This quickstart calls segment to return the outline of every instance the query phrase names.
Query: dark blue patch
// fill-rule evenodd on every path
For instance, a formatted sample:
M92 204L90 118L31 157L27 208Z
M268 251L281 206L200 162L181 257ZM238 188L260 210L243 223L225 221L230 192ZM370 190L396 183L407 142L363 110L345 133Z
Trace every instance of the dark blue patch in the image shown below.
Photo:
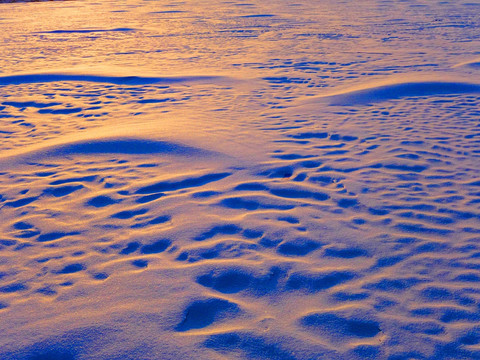
M400 255L388 256L380 258L377 261L373 268L377 268L388 267L393 266L409 257L411 255L406 254L402 254Z
M440 335L445 333L445 328L435 322L420 322L418 323L411 323L406 325L402 327L403 329L415 334L436 335Z
M319 273L304 273L302 272L294 273L288 278L286 286L288 290L303 290L312 293L327 289L348 281L356 277L355 273L347 271L331 271L333 272Z
M157 200L165 195L164 193L155 193L157 194L152 194L141 197L137 199L136 200L137 203L142 203L140 204L146 203Z
M445 301L452 300L454 297L453 293L448 289L446 288L436 287L432 286L423 289L420 294L424 298L431 301Z
M224 199L219 203L223 206L233 209L240 209L247 210L251 211L259 209L267 209L288 210L293 209L295 205L283 205L267 203L264 203L254 200L247 199L239 197L233 197Z
M224 353L225 352L241 352L246 355L242 358L248 359L269 360L297 360L298 358L294 353L284 349L277 343L271 343L261 337L246 333L234 333L227 333L210 335L204 343L205 347Z
M318 161L309 160L307 161L303 161L299 163L300 166L304 168L311 169L316 168L322 165L322 162Z
M301 190L292 188L279 188L275 189L270 189L270 193L276 196L292 199L305 198L311 198L316 200L323 201L329 199L329 195L321 192L313 192L305 190Z
M63 232L50 232L52 233L47 233L40 235L37 239L38 242L47 242L57 240L67 236L71 236L80 234L80 232L71 232L67 233Z
M148 261L146 260L140 259L136 259L138 260L134 260L131 262L132 264L133 265L140 268L146 268L148 265Z
M480 332L478 328L476 329L471 331L466 334L459 339L459 342L466 345L475 345L480 344Z
M265 238L260 239L259 244L267 248L271 248L276 246L282 242L282 239L274 239L267 237L263 237Z
M61 105L61 103L39 103L34 101L20 102L6 101L8 102L3 102L2 105L6 105L18 108L25 108L29 107L40 108L38 109L44 108Z
M303 132L305 133L294 134L289 136L296 139L324 139L328 137L328 133L326 132Z
M268 187L262 183L241 183L243 184L237 185L234 189L234 190L239 191L259 191L268 190Z
M0 287L0 293L11 293L28 290L28 287L23 283L14 283Z
M113 218L121 219L123 220L132 218L139 215L142 215L148 212L150 210L145 208L143 209L131 210L127 210L116 213L110 216Z
M293 175L294 171L293 167L289 166L284 166L286 167L280 167L264 171L258 174L258 175L263 176L265 176L269 178L289 178Z
M175 330L181 332L190 330L203 328L211 324L215 321L234 315L240 312L240 307L236 304L223 299L211 298L206 300L200 300L192 302L186 309L184 313L184 318L181 323L176 326Z
M382 216L386 215L390 213L390 211L386 209L382 209L370 208L368 210L370 214L378 216Z
M43 177L48 177L52 175L54 175L57 173L55 172L39 172L35 173L36 176Z
M363 338L374 337L381 331L379 324L377 321L353 318L346 318L333 313L316 313L303 317L301 320L301 324L305 327L315 332L316 331L326 332L332 335L341 336L350 336Z
M279 217L278 219L279 221L283 221L287 222L291 224L298 224L300 222L299 219L291 216L286 216L284 217Z
M134 193L138 194L147 194L158 193L164 191L172 191L186 188L202 186L211 182L218 181L227 177L231 175L231 173L219 173L215 174L209 174L194 178L189 178L182 180L178 181L166 182L161 182L151 185L143 187L139 189Z
M15 229L20 230L30 229L34 227L32 224L25 222L20 221L20 222L15 223L13 226Z
M354 354L362 358L369 359L379 359L380 357L381 352L380 347L371 345L359 345L354 348L353 351Z
M337 301L357 301L366 299L370 297L370 294L365 292L353 293L342 292L338 292L332 295Z
M442 315L439 320L445 323L458 322L462 322L466 321L471 322L476 322L480 321L480 314L477 310L477 312L459 309L457 308L448 308L443 311Z
M144 99L138 100L138 103L143 104L147 104L162 103L166 102L175 101L175 99L171 98L164 98L162 99Z
M66 108L64 109L42 109L38 110L38 113L43 114L69 114L78 113L84 110L81 108Z
M204 198L213 197L213 196L221 194L220 192L214 191L202 191L204 192L199 192L192 194L192 197L195 198Z
M125 255L126 255L130 254L134 252L139 248L141 244L137 242L129 242L126 247L120 251L120 254Z
M140 251L143 254L149 254L160 253L166 250L171 244L171 240L167 239L163 239L155 242L151 244L143 245Z
M365 285L364 288L389 292L394 292L407 289L411 287L416 285L422 281L416 278L407 278L397 279L393 278L389 279L390 278L384 278L377 282Z
M366 223L367 221L365 219L361 218L354 218L353 220L352 218L352 223L356 224L357 225L362 225Z
M90 176L80 177L67 179L57 180L50 183L50 185L62 185L67 183L78 182L92 182L96 180L97 178L97 176L96 175L92 175Z
M294 240L285 242L279 245L277 249L277 252L283 255L290 256L304 256L314 251L323 245L323 244L314 241L309 239L298 238Z
M52 350L48 350L39 352L35 351L35 353L26 360L75 360L77 359L75 355L71 352L67 350L55 349L50 349Z
M57 272L59 274L68 274L75 273L80 271L85 270L85 266L83 264L77 263L73 263L75 264L71 264L67 265L62 269Z
M432 242L427 242L415 247L417 248L413 251L416 253L436 252L440 252L448 248L448 245L444 243Z
M161 224L167 222L171 220L171 217L167 215L161 215L149 221L148 220L148 224L154 225L159 224Z
M221 273L217 276L210 274L202 275L197 278L197 282L201 285L213 288L218 291L224 293L236 293L245 289L250 285L253 280L253 278L250 274L242 272L241 270L228 270Z
M309 178L309 181L314 182L319 182L323 183L328 184L332 183L336 181L336 178L335 178L328 176L313 176Z
M454 281L469 282L480 282L480 275L475 273L470 273L466 274L462 274L453 279Z
M16 208L24 206L29 204L36 200L38 200L38 197L27 197L29 198L25 198L13 201L8 201L3 205Z
M255 14L251 15L245 15L240 17L247 18L258 18L273 17L277 15L271 14Z
M307 178L307 174L303 173L299 173L294 179L293 177L293 181L297 182L301 182L305 180Z
M114 204L118 202L118 200L116 200L104 195L102 195L89 199L86 204L90 206L93 206L99 208L108 206Z
M275 155L271 157L276 158L283 160L296 160L309 158L313 157L313 155L309 155L291 154L284 154L280 155Z
M427 307L423 307L421 308L413 309L411 312L412 315L417 316L427 316L427 317L432 315L436 312L435 311L433 308Z
M14 236L17 238L25 239L30 238L36 236L40 234L40 231L38 230L25 230L15 234Z
M183 261L187 260L189 255L188 256L188 252L185 251L181 253L177 256L176 260L179 261Z
M41 33L60 34L83 33L87 33L108 32L128 32L135 31L135 29L129 28L116 28L112 29L84 29L64 30L55 30L43 32Z
M94 279L99 280L104 280L108 278L110 276L106 273L102 273L104 272L100 273L95 273L93 276Z
M405 232L420 233L430 234L443 235L447 235L453 232L454 231L449 229L437 228L427 227L421 224L411 223L398 223L395 227L400 230Z
M428 168L428 166L417 165L413 165L399 164L385 164L384 167L388 169L402 171L420 173L418 172L422 172Z
M211 288L222 293L235 293L246 290L258 295L263 295L275 291L277 288L279 280L285 276L285 271L277 267L272 267L267 274L260 276L256 276L242 269L225 269L216 274L212 272L198 277L197 281L200 285Z
M264 77L263 79L272 84L301 84L308 83L309 80L304 78L292 77L283 76L280 76L276 77Z
M209 230L195 237L194 240L201 241L209 239L215 236L220 234L223 235L231 235L236 234L242 231L242 229L234 224L227 224L223 225L218 225L213 227Z
M44 190L43 193L46 195L51 195L55 197L63 197L83 188L85 186L78 184L80 185L70 185L58 187L51 187Z
M47 296L53 296L57 294L57 292L49 286L45 286L45 287L40 288L35 291L38 293L40 293Z
M243 232L243 236L246 238L251 239L259 238L264 235L263 234L264 232L260 230L249 229L245 229Z
M98 346L108 343L113 343L114 337L114 330L103 327L82 327L71 331L59 333L58 335L45 338L41 341L26 347L20 347L10 352L5 352L5 349L0 349L0 357L4 360L76 360L81 358L88 357L93 353L98 353ZM139 358L142 356L136 353L132 358Z
M350 258L363 257L368 256L368 252L366 250L357 248L346 248L342 249L332 248L328 248L324 251L326 256L342 258L348 259Z
M352 207L358 204L358 200L353 198L342 198L337 201L338 206L345 208Z
M0 245L7 246L12 246L17 244L17 241L15 240L4 239L0 239Z

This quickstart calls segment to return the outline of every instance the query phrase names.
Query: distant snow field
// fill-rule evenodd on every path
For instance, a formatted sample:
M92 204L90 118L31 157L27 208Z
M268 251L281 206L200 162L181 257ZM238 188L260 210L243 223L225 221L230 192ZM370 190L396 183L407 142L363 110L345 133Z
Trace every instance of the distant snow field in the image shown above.
M286 0L256 1L78 1L0 1L0 302L0 360L166 359L216 359L343 360L480 359L480 3L457 0L440 2L423 0L301 1Z

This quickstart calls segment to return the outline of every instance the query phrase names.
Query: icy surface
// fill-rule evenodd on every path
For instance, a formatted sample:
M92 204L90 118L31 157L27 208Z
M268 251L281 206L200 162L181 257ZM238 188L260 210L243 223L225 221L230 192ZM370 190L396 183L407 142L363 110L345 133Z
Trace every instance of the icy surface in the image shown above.
M333 359L480 359L480 4L475 1L288 1L121 1L0 1L0 309L0 359Z

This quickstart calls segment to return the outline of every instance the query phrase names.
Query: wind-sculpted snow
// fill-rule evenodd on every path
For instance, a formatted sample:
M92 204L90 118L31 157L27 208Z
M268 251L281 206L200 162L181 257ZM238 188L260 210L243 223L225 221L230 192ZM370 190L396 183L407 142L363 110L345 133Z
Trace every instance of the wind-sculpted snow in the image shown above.
M16 161L17 162L22 161L26 162L34 160L39 161L49 158L59 158L67 156L120 154L129 155L140 155L149 156L164 154L162 155L176 156L188 158L196 157L221 156L221 154L206 150L172 142L137 138L104 138L102 139L94 139L65 143L59 143L41 148L25 149L25 151L9 156L0 159L0 163Z
M347 90L338 94L325 97L331 105L344 106L352 105L369 104L403 98L445 95L468 94L480 94L480 84L456 82L427 81L425 82L417 82L395 83L387 85L377 86L373 85L370 87L357 90Z
M454 66L454 68L459 67L465 67L475 69L479 69L480 67L480 58L476 58L471 60L459 63Z
M85 82L102 83L120 85L137 85L160 84L184 83L204 81L205 82L213 82L216 80L223 78L219 76L194 76L172 77L145 77L132 75L130 76L107 76L83 74L66 74L45 73L41 74L24 74L5 76L0 77L0 85L15 85L39 83L58 82Z
M295 1L203 2L109 1L43 1L1 5L0 26L3 55L0 59L0 354L1 360L163 359L283 359L294 360L433 359L480 359L480 165L480 86L477 79L479 6L470 2Z

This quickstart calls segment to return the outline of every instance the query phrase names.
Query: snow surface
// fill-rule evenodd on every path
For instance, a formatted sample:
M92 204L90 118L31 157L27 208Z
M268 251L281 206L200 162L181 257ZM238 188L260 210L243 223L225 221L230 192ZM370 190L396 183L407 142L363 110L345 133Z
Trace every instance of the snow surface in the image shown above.
M58 360L87 359L480 359L480 3L473 1L382 0L160 1L125 0L79 1L0 1L0 315L0 359Z

